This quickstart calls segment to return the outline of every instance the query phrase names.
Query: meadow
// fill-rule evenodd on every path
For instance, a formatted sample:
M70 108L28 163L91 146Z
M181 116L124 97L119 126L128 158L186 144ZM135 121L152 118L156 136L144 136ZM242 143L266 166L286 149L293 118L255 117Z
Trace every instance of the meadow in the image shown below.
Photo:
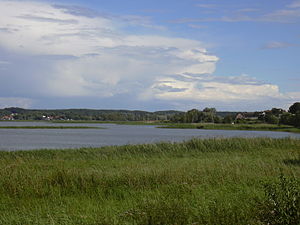
M189 225L206 224L210 225L257 224L299 224L300 218L300 139L238 138L230 139L195 139L181 143L164 143L137 145L113 146L98 148L83 148L75 150L48 150L5 152L0 152L0 224L8 225L13 224L61 224L112 225L116 224L157 225Z

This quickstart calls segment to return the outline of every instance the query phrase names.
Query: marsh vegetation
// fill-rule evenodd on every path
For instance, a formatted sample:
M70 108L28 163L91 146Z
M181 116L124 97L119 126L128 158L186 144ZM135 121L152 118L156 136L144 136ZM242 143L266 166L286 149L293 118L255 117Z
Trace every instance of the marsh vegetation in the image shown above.
M201 140L195 139L178 144L165 143L138 145L114 146L99 148L85 148L74 150L53 150L6 152L0 152L0 224L159 224L212 224L217 225L228 224L267 224L270 219L270 214L280 212L287 216L284 221L280 223L280 214L276 217L279 222L270 224L292 224L299 214L300 139L280 139L258 138L247 139L239 138L230 139L207 139ZM286 207L292 201L294 207L289 215L285 214ZM275 200L281 203L275 208L271 203ZM288 196L283 194L284 190L291 190ZM274 200L268 196L275 192Z

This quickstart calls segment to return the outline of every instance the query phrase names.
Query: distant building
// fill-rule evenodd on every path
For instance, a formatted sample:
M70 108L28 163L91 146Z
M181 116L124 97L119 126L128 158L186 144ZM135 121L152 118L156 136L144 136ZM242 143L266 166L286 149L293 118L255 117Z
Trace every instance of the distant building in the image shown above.
M240 119L245 119L245 116L243 114L239 113L238 113L235 119L237 120Z
M1 120L11 120L9 121L14 120L14 115L16 114L10 114L12 115L7 115L2 117Z
M49 121L54 119L54 117L52 116L47 116L43 115L42 118L44 120L45 120Z
M236 116L235 120L242 119L252 120L256 120L259 118L252 113L238 113Z

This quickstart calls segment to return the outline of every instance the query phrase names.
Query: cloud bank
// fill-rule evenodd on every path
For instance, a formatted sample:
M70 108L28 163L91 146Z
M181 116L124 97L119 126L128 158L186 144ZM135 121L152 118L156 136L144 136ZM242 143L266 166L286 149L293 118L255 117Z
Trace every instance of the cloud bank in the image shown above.
M50 99L87 98L98 99L97 107L101 108L101 101L110 101L110 108L116 108L117 98L124 97L124 101L133 102L136 108L141 104L156 107L155 102L165 102L166 107L185 109L193 105L208 104L217 104L225 109L229 104L236 107L244 101L263 102L275 99L284 102L294 100L288 94L281 94L277 85L266 84L248 76L218 77L213 75L218 61L218 57L209 53L204 45L200 41L163 35L164 28L151 23L150 19L134 16L118 16L100 13L83 7L67 5L53 5L49 3L29 1L0 1L0 76L3 82L0 83L0 107L11 101L11 105L19 104L25 107L38 107L40 102ZM81 103L77 101L77 107L81 107Z

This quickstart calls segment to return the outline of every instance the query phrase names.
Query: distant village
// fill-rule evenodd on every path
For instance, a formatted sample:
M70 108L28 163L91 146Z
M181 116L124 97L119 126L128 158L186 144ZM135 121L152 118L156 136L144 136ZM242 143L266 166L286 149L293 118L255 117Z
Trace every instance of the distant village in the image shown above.
M5 121L12 121L17 120L19 119L15 117L18 117L18 113L12 113L9 115L5 115L0 118L0 120ZM40 120L48 121L57 120L73 120L71 119L64 119L63 117L59 116L50 116L42 115L42 118Z

